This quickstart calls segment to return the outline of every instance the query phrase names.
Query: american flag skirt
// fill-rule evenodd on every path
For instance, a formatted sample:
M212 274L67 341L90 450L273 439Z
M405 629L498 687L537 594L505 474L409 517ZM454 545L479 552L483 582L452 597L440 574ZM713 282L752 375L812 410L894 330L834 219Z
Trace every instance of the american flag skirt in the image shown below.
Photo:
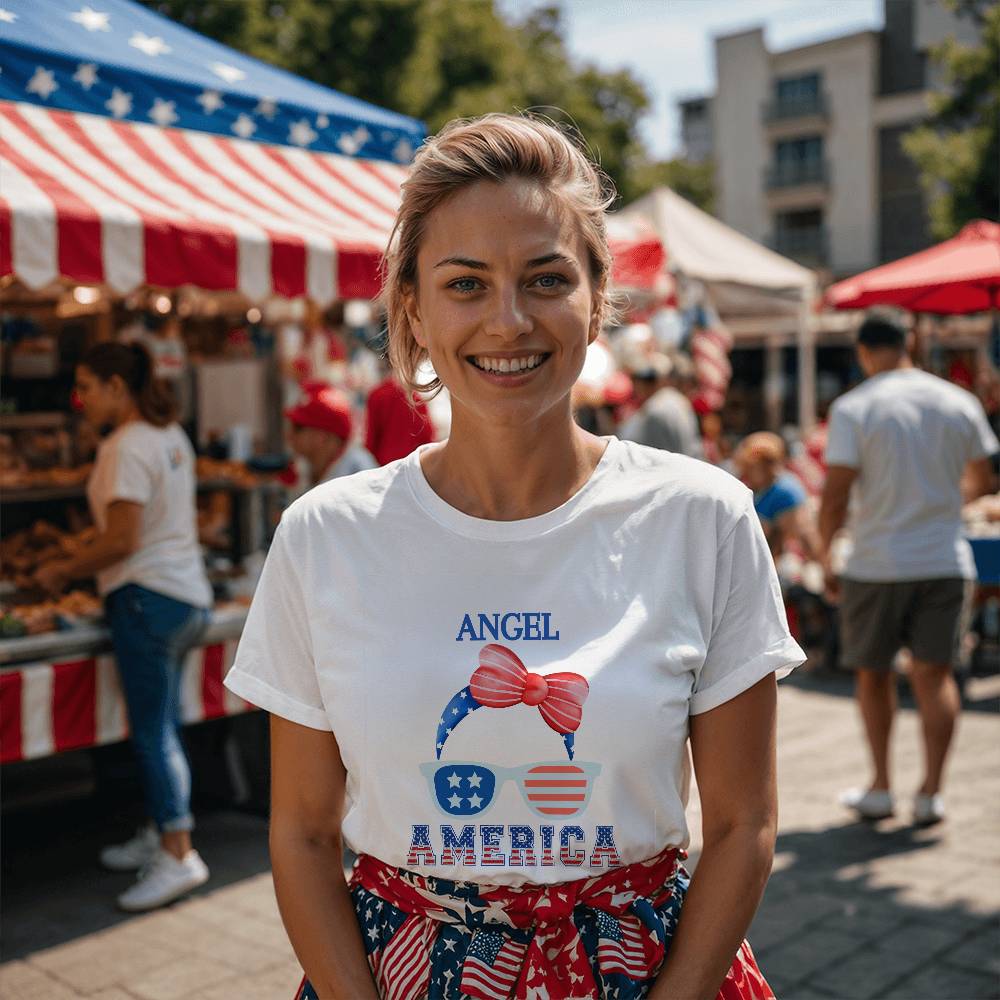
M504 1000L596 998L603 1000L631 1000L647 996L668 951L690 878L679 862L687 855L669 848L654 858L584 879L550 885L491 886L426 877L388 865L366 854L359 858L349 883L373 978L382 1000ZM748 943L742 942L716 1000L776 1000L760 972ZM304 979L294 1000L318 1000L318 993Z

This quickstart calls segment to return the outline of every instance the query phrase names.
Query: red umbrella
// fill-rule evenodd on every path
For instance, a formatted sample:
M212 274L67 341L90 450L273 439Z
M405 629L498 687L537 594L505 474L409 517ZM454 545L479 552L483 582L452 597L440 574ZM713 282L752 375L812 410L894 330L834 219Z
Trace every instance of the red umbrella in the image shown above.
M1000 224L983 219L968 224L953 238L933 247L834 284L825 293L825 304L840 309L856 309L879 305L895 305L916 312L963 314L1000 308Z

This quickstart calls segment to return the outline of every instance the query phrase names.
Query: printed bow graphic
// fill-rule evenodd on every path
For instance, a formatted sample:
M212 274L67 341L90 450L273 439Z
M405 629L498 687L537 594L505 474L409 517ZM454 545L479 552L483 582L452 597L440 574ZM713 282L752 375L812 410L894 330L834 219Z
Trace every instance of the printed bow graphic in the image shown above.
M574 757L574 735L582 720L582 706L589 693L589 686L585 678L575 673L562 672L545 675L531 674L514 652L501 645L490 643L480 651L480 665L473 674L469 685L454 695L447 705L439 721L436 737L436 755L439 760L444 744L456 726L472 712L482 707L504 708L522 704L536 706L547 725L562 736L569 758Z
M493 708L506 708L522 703L537 706L547 725L561 735L576 732L582 720L582 706L589 692L589 685L582 676L569 672L555 673L546 675L530 674L515 653L503 646L491 643L480 651L480 665L471 678L470 690L474 698L482 705Z

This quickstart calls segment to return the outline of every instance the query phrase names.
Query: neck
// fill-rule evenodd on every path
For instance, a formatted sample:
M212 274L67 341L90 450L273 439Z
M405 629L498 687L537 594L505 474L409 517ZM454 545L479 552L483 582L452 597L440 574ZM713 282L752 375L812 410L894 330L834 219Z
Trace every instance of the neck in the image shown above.
M589 479L606 447L606 441L584 431L574 423L569 408L557 409L530 424L505 427L486 427L470 418L460 406L453 405L451 431L447 441L426 451L421 458L422 470L433 490L452 506L473 517L502 521L518 520L537 516L554 509L572 497Z
M339 459L347 447L347 442L337 442L308 459L314 485L318 484L330 469Z
M909 355L904 352L900 354L892 353L887 353L882 356L877 356L872 359L870 375L876 375L890 371L899 369L912 368L913 365Z
M115 416L112 422L113 426L117 429L129 423L143 419L137 405L133 402L130 402Z

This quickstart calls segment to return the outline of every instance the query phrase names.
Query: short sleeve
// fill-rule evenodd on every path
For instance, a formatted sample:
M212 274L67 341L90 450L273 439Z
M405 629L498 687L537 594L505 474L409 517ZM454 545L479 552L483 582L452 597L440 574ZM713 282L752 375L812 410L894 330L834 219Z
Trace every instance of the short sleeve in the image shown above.
M153 496L155 472L140 442L123 437L116 448L114 471L108 503L122 500L147 505Z
M282 521L274 537L246 621L233 665L225 679L225 686L239 696L271 713L314 729L328 731L332 728L322 700L313 657L310 626L301 583Z
M972 429L972 446L969 460L972 461L992 456L1000 452L1000 442L990 425L982 406L978 400L973 400L971 409Z
M833 465L854 468L861 468L861 451L858 427L841 408L835 404L831 409L828 427L825 459L827 466Z
M719 548L717 558L711 635L704 661L697 673L689 708L690 714L699 714L710 710L737 696L772 672L783 678L806 659L804 654L789 632L777 576L762 528L752 506L748 504Z

